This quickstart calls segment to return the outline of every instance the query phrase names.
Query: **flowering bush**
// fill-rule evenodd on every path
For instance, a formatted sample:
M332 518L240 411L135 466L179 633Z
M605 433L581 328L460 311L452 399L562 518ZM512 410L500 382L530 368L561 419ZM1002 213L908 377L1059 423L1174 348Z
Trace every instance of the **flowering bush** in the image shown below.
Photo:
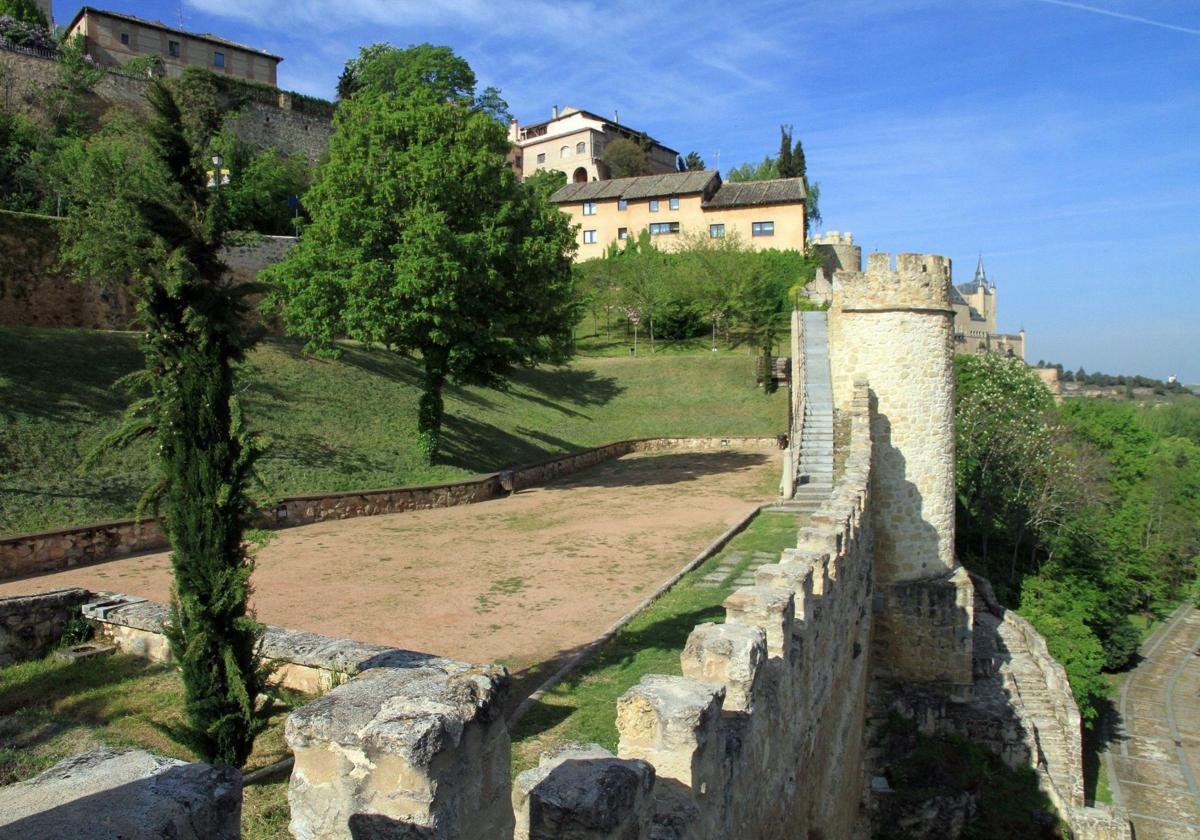
M53 36L46 28L23 22L6 15L0 15L0 44L9 45L53 52L57 50L57 44Z

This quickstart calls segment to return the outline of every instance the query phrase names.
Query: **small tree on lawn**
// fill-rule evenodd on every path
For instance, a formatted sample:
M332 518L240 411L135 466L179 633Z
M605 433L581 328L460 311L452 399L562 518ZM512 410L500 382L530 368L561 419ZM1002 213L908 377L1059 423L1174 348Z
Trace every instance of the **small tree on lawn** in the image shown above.
M167 636L183 678L186 725L175 734L207 761L241 766L265 723L255 700L265 687L265 673L257 661L260 626L246 610L253 563L242 541L250 505L246 492L257 448L245 431L235 391L234 367L254 341L245 328L243 299L254 287L233 287L218 256L225 231L220 197L208 189L200 155L184 138L179 110L168 89L156 83L148 94L154 116L147 132L120 125L70 149L71 191L77 209L65 223L63 256L79 276L128 285L136 300L147 365L133 382L149 395L133 403L122 427L106 440L102 449L151 434L157 441L161 478L147 495L161 504L161 520L171 544L174 587Z
M404 50L367 48L355 70L356 88L339 106L328 156L304 200L312 220L300 242L267 275L275 286L272 298L289 330L308 337L310 350L336 352L334 341L345 336L421 356L424 372L418 419L419 445L431 462L439 450L443 411L442 389L448 380L501 387L516 366L566 359L577 314L571 283L571 253L576 245L567 217L546 201L541 191L521 185L505 161L510 148L494 90L476 96L474 73L448 48L422 45Z

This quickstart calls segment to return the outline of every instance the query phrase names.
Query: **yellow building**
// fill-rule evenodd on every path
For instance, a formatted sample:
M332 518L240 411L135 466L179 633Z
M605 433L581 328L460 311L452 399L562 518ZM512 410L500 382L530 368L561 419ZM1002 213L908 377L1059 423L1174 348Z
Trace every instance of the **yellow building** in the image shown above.
M980 256L973 282L952 286L951 297L955 313L954 322L955 339L958 352L971 354L992 352L1025 360L1025 332L1022 328L1018 334L999 334L996 329L997 293L995 283L988 282L982 260Z
M523 126L514 118L510 121L509 138L514 147L512 162L518 174L525 178L538 171L548 169L564 172L572 183L606 180L611 176L600 158L606 144L616 138L636 140L644 136L640 133L590 112L571 107L560 110L554 105L551 119L545 122ZM651 139L646 152L648 166L656 172L673 173L677 168L678 152Z
M191 33L161 23L124 14L100 10L84 6L67 27L68 36L83 35L85 52L102 67L118 67L136 58L155 54L162 59L167 75L178 76L186 66L198 66L220 73L273 86L277 86L277 66L281 57L213 35Z
M714 239L735 235L755 249L804 249L806 233L806 192L804 178L724 184L718 172L707 170L568 184L550 197L578 225L579 261L602 256L608 245L637 235L644 229L648 230L657 247L669 249L687 233L704 232Z

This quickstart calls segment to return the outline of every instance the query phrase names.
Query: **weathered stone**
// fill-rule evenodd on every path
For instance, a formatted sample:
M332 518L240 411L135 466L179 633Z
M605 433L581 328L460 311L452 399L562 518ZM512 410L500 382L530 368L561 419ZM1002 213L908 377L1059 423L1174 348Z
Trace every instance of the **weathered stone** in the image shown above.
M768 586L750 586L739 589L729 596L724 603L727 622L751 625L762 629L766 636L768 656L787 658L791 648L792 625L794 618L794 596L791 590Z
M683 675L696 680L719 683L724 686L726 692L723 707L724 712L753 712L753 698L761 666L767 656L766 635L761 628L735 623L713 624L707 623L696 626L690 635L681 657Z
M652 813L652 791L655 776L653 767L644 761L619 759L597 745L567 742L542 755L538 766L519 775L514 788L513 801L516 818L516 840L629 840L642 837L648 832Z
M453 663L438 667L374 668L289 715L285 736L296 758L289 788L292 835L300 840L360 837L368 824L373 836L395 836L405 830L420 831L419 836L439 840L462 837L503 837L513 829L510 795L510 740L501 714L509 680L503 667L479 668Z
M104 749L71 757L30 780L0 788L0 838L28 840L35 838L88 838L92 840L221 840L239 838L242 789L241 774L234 768L194 764L152 755L144 751Z
M91 597L91 592L78 588L65 588L28 595L0 597L0 661L0 665L39 658L58 644L68 623L79 616L81 605Z
M650 761L658 776L677 780L698 794L705 793L720 751L719 736L719 721L725 690L723 686L682 677L646 675L618 701L616 725L620 736L619 755L623 758L638 758Z

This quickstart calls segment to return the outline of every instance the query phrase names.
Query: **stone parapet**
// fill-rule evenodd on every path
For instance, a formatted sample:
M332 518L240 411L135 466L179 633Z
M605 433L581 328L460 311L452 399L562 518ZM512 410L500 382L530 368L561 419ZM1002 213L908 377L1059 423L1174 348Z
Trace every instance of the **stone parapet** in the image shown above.
M528 488L631 453L676 450L706 450L732 448L779 449L779 439L774 436L641 438L616 442L504 471L478 476L458 482L288 497L259 512L255 525L265 528L278 528L334 520L477 503L501 497L512 491ZM0 580L47 572L168 547L165 535L154 519L108 522L0 539Z
M907 253L897 254L893 269L891 253L875 252L868 255L866 271L838 270L833 275L835 298L842 310L932 310L953 313L951 298L951 259L938 255ZM894 348L899 352L905 349L899 345Z
M512 837L514 823L511 799L511 746L502 711L510 677L503 667L476 667L455 663L374 668L290 714L284 735L296 759L287 794L292 815L288 830L299 840L374 837L419 837L434 840Z

